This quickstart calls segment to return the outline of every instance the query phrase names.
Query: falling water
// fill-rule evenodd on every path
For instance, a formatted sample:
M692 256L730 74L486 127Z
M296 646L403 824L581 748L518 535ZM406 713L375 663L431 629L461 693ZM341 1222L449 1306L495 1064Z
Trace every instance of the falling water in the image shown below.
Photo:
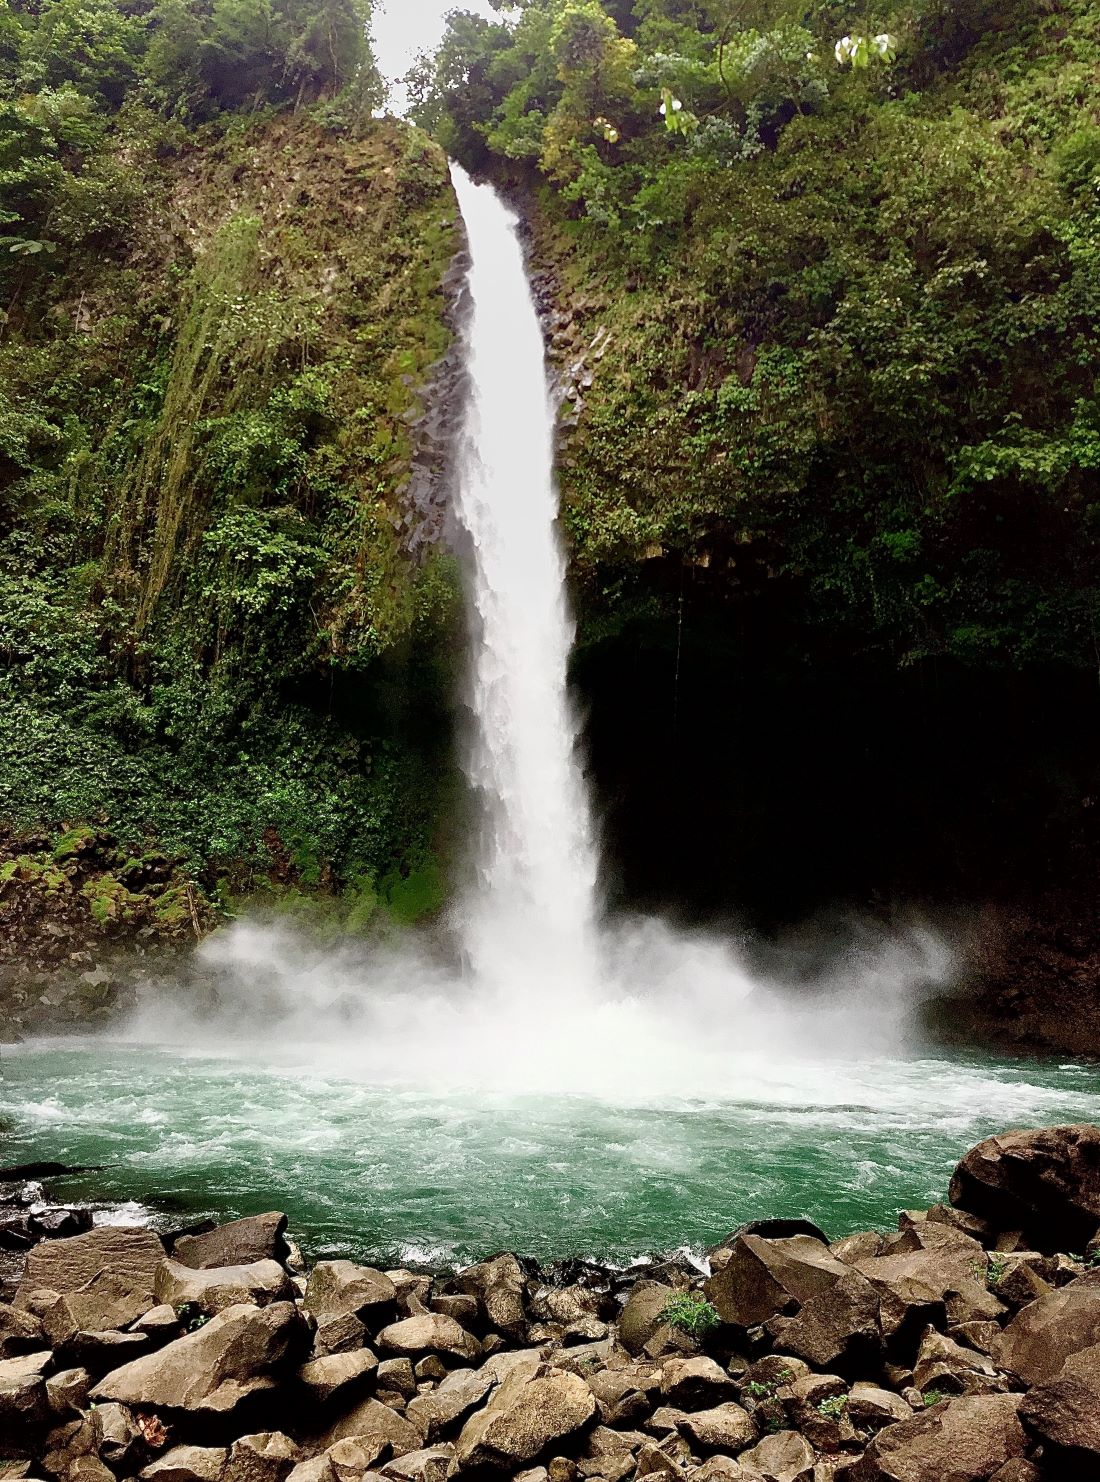
M472 568L470 701L474 724L464 765L481 809L474 854L475 880L458 912L466 954L478 982L505 990L546 971L560 989L579 989L592 981L597 860L589 804L577 756L577 722L569 700L565 671L574 633L565 590L565 560L557 529L557 491L554 476L554 413L547 383L542 335L518 237L518 221L490 186L477 184L457 165L452 172L469 242L467 357L469 396L461 447L457 516L467 535Z

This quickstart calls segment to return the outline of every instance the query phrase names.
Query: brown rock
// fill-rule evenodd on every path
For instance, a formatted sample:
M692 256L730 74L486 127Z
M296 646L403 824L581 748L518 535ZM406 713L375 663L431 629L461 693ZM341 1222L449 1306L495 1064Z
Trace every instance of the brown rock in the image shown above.
M62 1419L70 1419L73 1411L78 1412L85 1407L91 1382L88 1372L82 1368L73 1368L56 1373L46 1379L47 1396L52 1415Z
M482 1370L462 1369L453 1371L431 1392L410 1400L407 1412L410 1421L420 1428L428 1442L433 1445L461 1423L484 1401L497 1382L493 1374Z
M877 1431L886 1425L910 1419L912 1412L908 1404L899 1395L868 1382L858 1382L853 1385L849 1394L848 1414L853 1423L863 1429Z
M0 1361L43 1349L45 1345L44 1333L38 1317L5 1304L0 1304Z
M164 1257L164 1249L159 1237L147 1229L103 1226L81 1235L66 1239L44 1241L29 1252L24 1273L13 1305L25 1309L31 1292L44 1289L63 1295L85 1288L102 1272L108 1272L135 1297L147 1297L146 1308L153 1306L153 1284L157 1268Z
M695 1451L702 1455L720 1453L735 1455L758 1440L758 1432L754 1421L742 1407L732 1401L685 1416L679 1426L680 1433L686 1437Z
M388 1462L381 1467L382 1475L396 1482L446 1482L454 1457L454 1446L442 1445L411 1452Z
M264 1308L243 1305L226 1309L198 1330L109 1374L92 1391L91 1398L98 1402L113 1400L139 1408L188 1410L207 1415L232 1413L245 1399L275 1387L278 1373L296 1360L309 1341L304 1324L294 1304L276 1303Z
M234 1442L230 1449L223 1476L225 1482L283 1482L300 1458L301 1453L297 1444L280 1431L247 1435Z
M1025 1453L1027 1440L1017 1414L1021 1398L1017 1395L955 1397L878 1433L859 1462L848 1473L849 1482L955 1482L985 1482L1006 1462Z
M999 1230L1020 1228L1030 1236L1035 1249L1046 1252L1081 1250L1100 1228L1100 1128L1089 1123L1030 1131L1012 1132L986 1139L971 1150L958 1165L950 1186L951 1204L990 1221Z
M158 1268L154 1283L154 1294L157 1302L177 1309L191 1305L211 1315L232 1306L247 1305L265 1306L272 1302L294 1300L294 1290L289 1277L281 1265L271 1260L263 1260L252 1264L213 1268L192 1268L166 1258Z
M351 1312L323 1317L318 1320L313 1349L315 1357L319 1357L356 1350L364 1346L367 1338L367 1329L360 1319Z
M996 1372L991 1360L973 1350L962 1347L951 1339L930 1329L922 1340L914 1368L913 1384L923 1394L932 1389L946 1394L976 1393L972 1383L974 1376L992 1377Z
M795 1356L818 1368L849 1373L865 1370L881 1355L883 1340L880 1323L880 1297L874 1286L857 1272L850 1271L824 1292L806 1302L794 1317L775 1317L766 1325L777 1349Z
M732 1377L712 1359L700 1356L685 1358L674 1358L667 1360L661 1371L660 1389L663 1401L669 1405L690 1411L714 1406L736 1397L737 1387Z
M463 1427L455 1454L458 1471L512 1472L533 1463L559 1445L583 1432L596 1419L596 1402L586 1382L577 1375L554 1369L531 1379L518 1367L493 1394L485 1408L472 1416Z
M757 1326L783 1313L796 1311L802 1304L827 1291L850 1272L850 1268L835 1258L823 1242L803 1234L774 1241L748 1234L735 1240L726 1265L706 1282L704 1291L724 1322L744 1328Z
M484 1307L491 1327L515 1339L522 1339L526 1321L525 1302L526 1278L518 1259L510 1253L505 1253L468 1268L455 1278L454 1285L457 1291L478 1298Z
M330 1355L309 1361L298 1371L297 1381L310 1405L323 1406L333 1401L348 1399L367 1387L378 1368L378 1360L369 1349L361 1349L355 1352Z
M396 1300L396 1288L388 1276L373 1268L359 1266L349 1261L320 1261L310 1274L304 1300L305 1309L320 1323L322 1319L350 1314L364 1321L369 1327L393 1311Z
M1043 1458L1058 1461L1069 1475L1085 1478L1100 1475L1100 1344L1070 1355L1057 1377L1032 1389L1023 1400L1020 1416L1025 1426L1043 1443Z
M787 1430L765 1436L755 1447L743 1453L739 1460L752 1477L759 1476L766 1482L813 1482L814 1453L807 1441L795 1431Z
M370 1466L381 1457L392 1455L397 1456L423 1448L423 1433L409 1420L388 1405L373 1398L361 1402L349 1413L330 1426L321 1438L317 1449L331 1451L338 1442L353 1441L372 1454L365 1465Z
M275 1261L283 1265L288 1258L289 1248L285 1238L287 1219L286 1214L271 1212L234 1221L202 1234L182 1236L173 1243L172 1256L179 1264L196 1269L249 1265L261 1261Z
M226 1448L212 1448L192 1446L180 1446L168 1451L145 1467L139 1475L143 1482L219 1482L228 1456Z
M0 1361L0 1447L10 1448L10 1453L16 1456L29 1454L27 1449L37 1434L52 1422L45 1377L53 1363L53 1355L48 1349L40 1352Z
M1005 1329L993 1355L996 1365L1029 1386L1044 1383L1056 1377L1067 1359L1073 1354L1100 1343L1100 1275L1100 1270L1081 1277L1064 1287L1055 1290L1023 1308Z
M849 1397L846 1383L838 1375L810 1375L780 1389L776 1395L791 1428L798 1430L817 1451L830 1453L862 1448L849 1414Z
M429 1353L456 1362L473 1362L481 1356L481 1344L454 1320L441 1314L427 1312L387 1326L378 1335L378 1346L385 1351L404 1356L419 1357Z

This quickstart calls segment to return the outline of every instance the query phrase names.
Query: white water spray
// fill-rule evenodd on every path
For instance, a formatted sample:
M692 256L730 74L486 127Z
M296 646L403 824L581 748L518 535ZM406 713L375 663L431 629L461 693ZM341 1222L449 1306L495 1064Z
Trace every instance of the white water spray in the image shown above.
M474 728L466 759L467 774L481 809L474 857L476 880L458 907L461 937L476 981L496 989L513 990L550 974L559 990L578 992L594 982L594 928L597 863L589 805L577 758L577 723L568 698L565 673L574 634L565 591L565 561L557 530L558 505L553 466L555 416L547 386L542 335L518 237L518 221L490 186L476 184L456 165L451 171L468 235L470 316L467 329L468 406L460 451L457 517L468 536L472 570L471 699Z

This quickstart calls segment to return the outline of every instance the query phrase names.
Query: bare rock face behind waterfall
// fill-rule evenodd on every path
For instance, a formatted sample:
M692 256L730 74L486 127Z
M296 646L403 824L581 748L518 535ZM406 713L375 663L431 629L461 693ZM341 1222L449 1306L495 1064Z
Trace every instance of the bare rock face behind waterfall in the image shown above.
M458 1272L384 1271L345 1260L322 1261L304 1275L279 1213L177 1238L171 1254L152 1230L103 1227L72 1237L50 1235L65 1223L41 1220L11 1304L0 1304L0 1478L87 1482L444 1482L454 1478L565 1482L853 1482L1086 1482L1100 1475L1100 1280L1085 1250L1100 1248L1100 1217L1093 1219L1095 1127L1075 1126L990 1138L962 1159L951 1187L956 1204L902 1212L895 1234L866 1233L834 1242L778 1224L745 1229L717 1246L711 1276L678 1258L638 1273L581 1262L550 1269L505 1253ZM1065 1229L1079 1237L1074 1252L1058 1248Z

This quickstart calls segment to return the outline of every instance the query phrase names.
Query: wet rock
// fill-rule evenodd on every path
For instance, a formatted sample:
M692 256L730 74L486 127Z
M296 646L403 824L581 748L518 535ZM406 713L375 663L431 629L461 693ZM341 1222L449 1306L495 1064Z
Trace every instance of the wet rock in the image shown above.
M233 1306L250 1304L260 1306L293 1300L294 1292L289 1276L278 1262L268 1259L249 1264L214 1268L192 1268L167 1258L159 1265L154 1282L154 1294L157 1302L177 1310L185 1306L193 1306L210 1315Z
M457 1362L472 1362L481 1356L481 1344L454 1320L439 1313L424 1313L387 1326L378 1335L378 1346L386 1352L411 1357L419 1357L428 1353Z
M1069 1356L1100 1343L1100 1271L1080 1277L1069 1285L1055 1290L1023 1308L1006 1327L992 1357L997 1367L1011 1373L1027 1386L1045 1383L1056 1377Z
M393 1281L380 1271L342 1260L319 1262L310 1275L303 1305L319 1323L324 1319L349 1315L357 1317L370 1328L386 1318L394 1310L397 1294Z
M551 1449L580 1434L596 1420L596 1402L586 1382L578 1376L557 1369L530 1379L522 1369L516 1369L493 1394L485 1408L472 1416L463 1427L455 1453L458 1471L513 1472L538 1460Z
M1020 1417L1027 1429L1042 1443L1044 1459L1058 1462L1068 1476L1092 1477L1100 1474L1100 1344L1080 1351L1067 1358L1058 1376L1032 1389L1022 1402Z
M274 1388L280 1371L293 1363L308 1345L308 1333L298 1311L291 1303L276 1303L264 1308L242 1305L224 1310L195 1332L110 1373L91 1391L93 1401L113 1401L148 1409L190 1410L202 1415L219 1415L233 1413L246 1399Z
M620 1342L627 1352L635 1356L641 1353L646 1345L663 1325L663 1313L674 1293L671 1287L654 1281L640 1280L633 1287L620 1317L618 1334Z
M286 1238L287 1216L278 1212L271 1212L231 1222L204 1233L180 1236L173 1244L172 1257L180 1265L196 1269L222 1268L251 1265L261 1261L274 1261L284 1265L290 1253Z
M765 1436L756 1446L744 1452L739 1459L743 1467L754 1477L758 1475L766 1482L813 1482L814 1452L805 1439L794 1430L786 1430Z
M951 1482L984 1482L1009 1461L1024 1454L1028 1443L1017 1413L1022 1398L1018 1395L966 1396L948 1400L908 1420L878 1432L862 1458L847 1474L848 1482L936 1482L950 1477Z
M1100 1127L1082 1124L1031 1131L1013 1132L986 1139L970 1151L959 1164L952 1179L949 1196L952 1204L991 1222L998 1230L1022 1229L1031 1237L1033 1248L1045 1252L1081 1250L1100 1228Z
M835 1258L823 1242L805 1234L772 1241L750 1234L735 1241L725 1266L705 1283L704 1291L724 1322L743 1328L752 1328L786 1312L795 1312L800 1306L827 1291L851 1270Z
M30 1224L32 1232L35 1236L45 1239L64 1238L77 1236L91 1230L93 1226L92 1212L88 1209L76 1207L54 1207L30 1215Z
M310 1405L323 1406L333 1401L348 1399L367 1387L378 1368L378 1361L370 1350L362 1349L358 1351L333 1355L311 1360L298 1371L297 1381Z
M139 1475L143 1482L219 1482L228 1456L227 1449L190 1446L178 1446L168 1451L145 1467Z
M741 1406L733 1402L727 1402L712 1408L687 1415L677 1428L688 1440L693 1450L704 1456L716 1453L735 1455L757 1440L758 1432L754 1421Z
M25 1307L31 1293L42 1288L63 1295L87 1288L100 1273L106 1273L135 1297L145 1299L145 1309L154 1305L153 1288L156 1270L164 1258L164 1249L158 1237L148 1229L104 1226L74 1238L42 1242L29 1253L15 1303L17 1307Z
M430 1393L410 1400L407 1411L408 1419L421 1430L429 1443L433 1444L456 1429L486 1398L497 1382L494 1375L483 1370L462 1369L453 1371Z
M457 1291L478 1298L484 1307L490 1327L514 1339L522 1339L526 1322L525 1302L526 1290L526 1276L517 1258L508 1252L466 1269L455 1278L454 1286Z

